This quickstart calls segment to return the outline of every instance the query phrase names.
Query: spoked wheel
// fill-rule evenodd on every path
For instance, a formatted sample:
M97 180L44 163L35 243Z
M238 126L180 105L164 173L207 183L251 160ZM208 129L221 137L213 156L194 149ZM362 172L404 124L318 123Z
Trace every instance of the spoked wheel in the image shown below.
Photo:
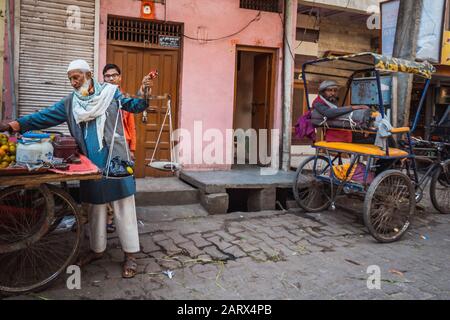
M450 160L447 160L444 165L439 167L434 174L431 182L430 191L430 195L433 205L440 213L445 214L450 214Z
M8 207L0 212L0 216L7 216L9 220L5 230L4 223L0 222L0 229L4 233L11 233L13 229L21 231L23 240L15 238L10 241L11 236L0 238L3 244L7 241L12 245L18 241L26 245L3 251L0 245L0 291L6 294L16 294L37 291L43 289L59 276L64 273L67 267L72 264L77 257L81 241L82 228L80 212L76 204L70 196L61 189L50 186L40 186L39 188L31 189L26 192L19 188L13 188L9 191L5 190L0 195L0 204ZM26 240L36 234L36 230L42 230L40 224L46 224L42 221L47 221L46 231L38 238L31 241ZM19 205L22 211L16 211ZM50 215L51 219L46 218Z
M373 237L380 242L387 243L399 240L404 234L410 226L410 217L415 213L415 194L413 185L409 177L403 173L397 170L388 170L377 176L370 186L365 197L363 217L366 226Z
M331 172L329 163L327 158L323 156L311 156L301 163L297 169L293 186L293 193L296 201L299 206L306 211L311 212L319 212L327 209L331 203L331 186L330 181L324 181L317 178L321 176L325 178L330 178L330 174Z

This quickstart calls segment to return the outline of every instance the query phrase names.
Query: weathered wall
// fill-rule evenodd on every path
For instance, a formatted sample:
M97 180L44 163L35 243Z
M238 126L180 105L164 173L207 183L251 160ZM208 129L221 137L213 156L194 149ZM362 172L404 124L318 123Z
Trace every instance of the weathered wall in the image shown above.
M233 110L235 91L235 79L236 45L277 48L279 61L276 66L277 72L275 100L274 128L281 128L281 84L283 33L282 21L277 13L262 12L262 19L252 24L245 30L239 34L223 40L202 44L195 40L185 39L182 60L179 117L180 121L178 127L194 132L194 121L203 121L203 131L212 128L217 129L224 133L228 129L233 129ZM195 38L198 26L207 26L209 39L231 34L239 30L257 15L257 11L239 8L239 0L222 0L218 1L204 0L178 0L167 2L166 20L184 23L184 33ZM107 40L106 27L108 14L135 17L139 16L141 2L130 0L101 0L100 53L100 70L106 62ZM156 4L156 19L164 21L165 13L163 5ZM212 165L214 166L199 165L190 168L229 168L230 166Z
M371 40L379 34L379 30L369 30L364 22L354 23L347 21L345 23L342 21L331 19L323 19L320 24L319 48L318 49L320 57L325 52L330 50L334 51L338 51L354 53L368 51L372 51Z

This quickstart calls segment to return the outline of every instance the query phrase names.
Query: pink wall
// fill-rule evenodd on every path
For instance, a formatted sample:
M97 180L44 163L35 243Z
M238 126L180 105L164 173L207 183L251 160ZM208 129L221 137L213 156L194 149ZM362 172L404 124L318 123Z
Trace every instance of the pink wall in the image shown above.
M4 91L3 96L4 104L4 108L2 112L3 119L11 119L16 117L12 115L12 86L14 85L13 81L10 76L11 61L10 50L8 43L9 32L5 21L4 49L4 64L3 75L3 81ZM13 32L14 30L14 0L7 0L10 4L10 10L9 18L11 22L11 28ZM12 43L14 44L14 32L10 35L13 37ZM14 47L13 50L14 53Z
M185 38L183 52L179 110L180 114L180 120L179 127L193 132L194 121L203 120L203 129L216 128L222 131L233 128L233 116L236 50L236 44L241 45L258 46L278 48L277 80L275 102L275 128L281 128L281 90L283 31L281 19L277 13L262 12L262 19L253 23L243 32L231 38L206 44L201 44L197 41ZM216 38L233 33L239 30L257 15L257 11L240 9L238 0L167 0L167 21L184 23L184 33L191 37L196 37L198 26L207 26L208 38ZM101 0L100 33L100 71L106 62L107 42L106 26L108 14L123 16L139 17L141 1L127 0ZM156 20L164 20L164 6L156 3ZM210 167L203 165L188 167L189 168L205 169ZM229 168L215 165L211 168Z

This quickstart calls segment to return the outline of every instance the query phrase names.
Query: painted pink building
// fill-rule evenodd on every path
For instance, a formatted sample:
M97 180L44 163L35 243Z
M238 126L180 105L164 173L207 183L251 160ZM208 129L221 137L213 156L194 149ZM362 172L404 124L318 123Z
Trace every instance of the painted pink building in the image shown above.
M237 66L244 61L244 55L238 59L237 50L252 51L246 57L258 55L258 50L264 48L272 51L274 64L271 68L273 77L271 99L273 106L267 127L275 129L281 129L282 82L283 14L272 12L261 12L260 18L243 28L258 15L258 11L240 8L240 0L178 0L174 1L166 1L166 5L155 3L155 20L159 20L183 24L185 36L182 43L179 72L177 128L186 129L193 134L195 121L203 121L203 131L213 128L225 134L226 130L237 126L236 122L245 122L235 113L240 111L235 101L236 87L245 88L245 84L238 81ZM107 62L108 43L107 32L108 16L115 16L140 18L141 1L125 0L100 0L99 66L99 78L102 79L101 70ZM230 164L198 164L190 165L185 163L185 168L194 169L230 169ZM243 31L224 39L205 43L197 40L200 27L201 33L209 39L215 39L230 35L244 28ZM256 91L254 85L252 94ZM251 127L250 119L247 125Z
M12 0L6 0L10 2L9 3L10 9L8 18L10 23L9 27L10 31L8 28L8 24L5 24L4 45L3 70L3 79L3 111L1 107L0 110L4 119L11 119L13 112L12 108L13 102L13 89L14 84L11 77L12 72L14 72L12 69L12 60L13 58L10 53L14 51L14 29L15 25L14 16L14 10L15 2ZM10 48L9 42L11 42L13 48ZM10 37L12 41L8 41Z

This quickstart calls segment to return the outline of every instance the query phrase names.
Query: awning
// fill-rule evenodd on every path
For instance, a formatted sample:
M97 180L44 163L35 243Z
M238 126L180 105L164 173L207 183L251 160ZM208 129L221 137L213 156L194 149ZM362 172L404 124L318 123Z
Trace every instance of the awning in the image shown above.
M427 62L420 63L396 58L391 58L373 53L368 52L344 56L333 57L329 57L305 63L304 66L304 71L307 81L319 82L326 80L334 80L340 84L345 84L355 72L359 72L372 71L376 70L390 72L400 72L413 74L424 78L431 79L432 75L436 70L434 66Z

